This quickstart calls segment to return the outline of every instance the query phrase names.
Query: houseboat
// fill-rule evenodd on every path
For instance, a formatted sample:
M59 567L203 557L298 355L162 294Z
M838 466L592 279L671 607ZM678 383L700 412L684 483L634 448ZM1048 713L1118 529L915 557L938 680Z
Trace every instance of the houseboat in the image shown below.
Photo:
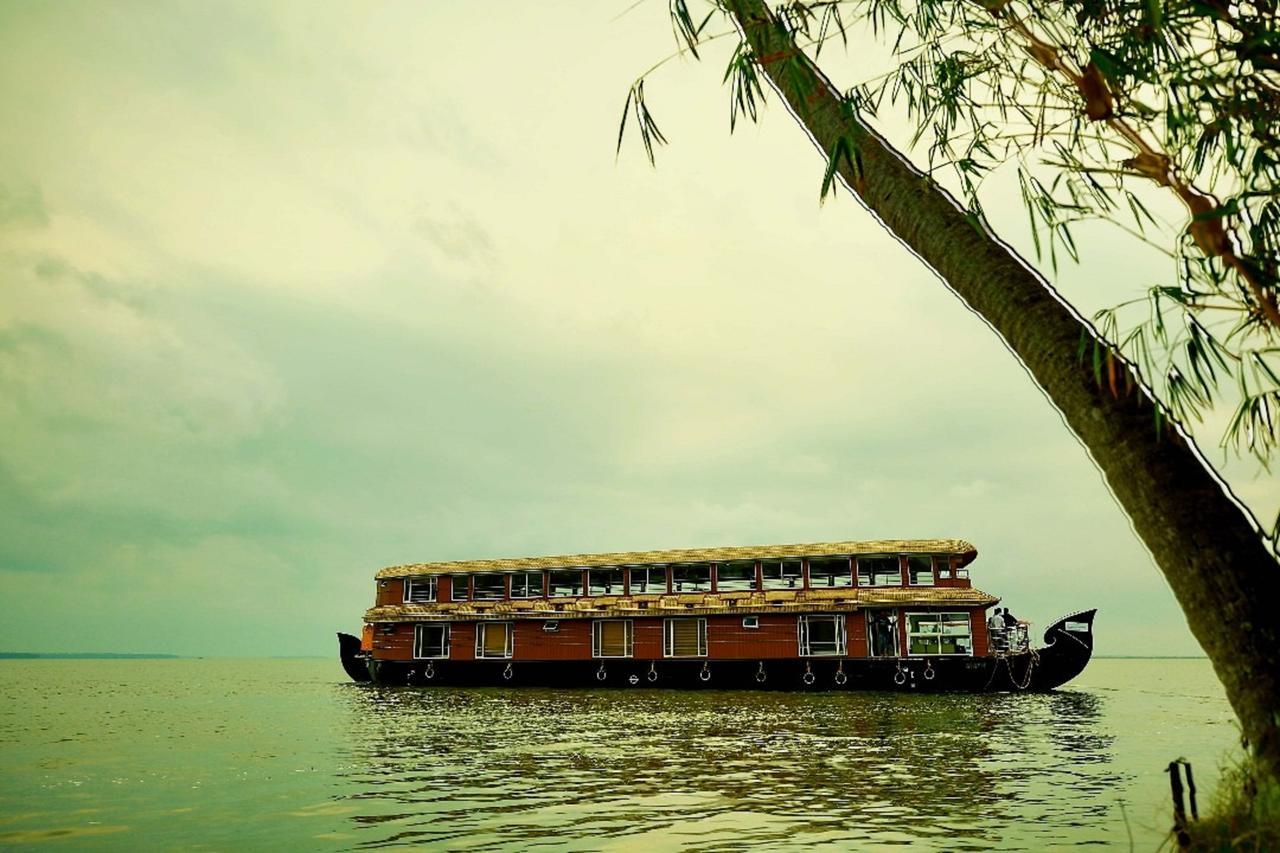
M941 691L1043 691L1057 688L1081 672L1092 655L1094 609L1076 613L1049 625L1041 648L1029 646L1025 622L1007 627L987 614L1001 599L973 587L968 571L977 550L963 539L859 541L423 563L385 568L377 573L375 605L365 613L363 637L339 633L341 663L352 680L392 685L509 686L562 686Z

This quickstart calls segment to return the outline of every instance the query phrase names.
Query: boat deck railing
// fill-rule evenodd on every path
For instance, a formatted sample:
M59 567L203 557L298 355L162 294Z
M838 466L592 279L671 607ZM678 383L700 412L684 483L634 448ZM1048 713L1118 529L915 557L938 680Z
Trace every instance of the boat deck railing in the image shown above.
M997 656L1022 654L1030 650L1030 624L1026 622L1019 622L1016 626L990 630L991 653Z

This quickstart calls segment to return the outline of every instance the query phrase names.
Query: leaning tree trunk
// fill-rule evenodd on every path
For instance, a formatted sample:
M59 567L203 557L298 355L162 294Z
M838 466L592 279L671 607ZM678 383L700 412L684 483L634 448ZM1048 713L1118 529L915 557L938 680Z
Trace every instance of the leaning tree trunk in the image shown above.
M1176 595L1192 631L1210 659L1263 771L1280 779L1280 566L1253 518L1205 463L1189 437L1176 428L1157 429L1156 403L1128 365L1107 351L1109 379L1105 384L1079 354L1081 341L1098 341L1094 329L1058 297L1051 287L1010 249L845 107L840 95L761 0L725 0L753 56L817 146L837 162L840 175L884 225L923 260L1002 337L1088 449Z

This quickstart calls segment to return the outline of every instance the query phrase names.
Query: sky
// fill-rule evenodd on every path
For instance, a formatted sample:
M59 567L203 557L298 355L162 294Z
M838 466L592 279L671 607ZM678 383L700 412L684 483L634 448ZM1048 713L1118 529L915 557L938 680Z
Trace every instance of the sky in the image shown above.
M619 114L630 82L674 49L664 4L598 3L55 3L0 3L0 448L0 650L157 652L217 656L333 654L335 630L356 631L380 566L427 560L849 539L960 537L978 546L973 582L1042 627L1061 615L1096 605L1100 654L1199 654L1175 601L1082 447L997 338L849 197L817 203L824 163L778 103L731 136L722 74L730 39L708 45L704 62L667 62L645 87L669 144L651 169L633 136L615 157ZM1056 284L1085 312L1130 298L1167 271L1116 233L1086 230L1084 263L1061 271ZM1275 476L1211 453L1259 516L1274 518L1280 495ZM1031 244L1012 182L995 180L986 207L996 227L1016 247ZM885 53L868 32L855 31L848 55L822 54L843 87ZM883 129L903 141L905 124L888 114ZM1212 418L1201 444L1217 447Z

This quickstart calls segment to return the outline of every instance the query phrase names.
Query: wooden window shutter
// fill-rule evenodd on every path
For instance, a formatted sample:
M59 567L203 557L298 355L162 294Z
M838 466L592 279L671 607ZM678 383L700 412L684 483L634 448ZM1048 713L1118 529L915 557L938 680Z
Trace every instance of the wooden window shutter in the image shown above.
M485 624L481 626L483 633L482 648L486 657L506 657L507 639L507 632L510 626L503 624Z

